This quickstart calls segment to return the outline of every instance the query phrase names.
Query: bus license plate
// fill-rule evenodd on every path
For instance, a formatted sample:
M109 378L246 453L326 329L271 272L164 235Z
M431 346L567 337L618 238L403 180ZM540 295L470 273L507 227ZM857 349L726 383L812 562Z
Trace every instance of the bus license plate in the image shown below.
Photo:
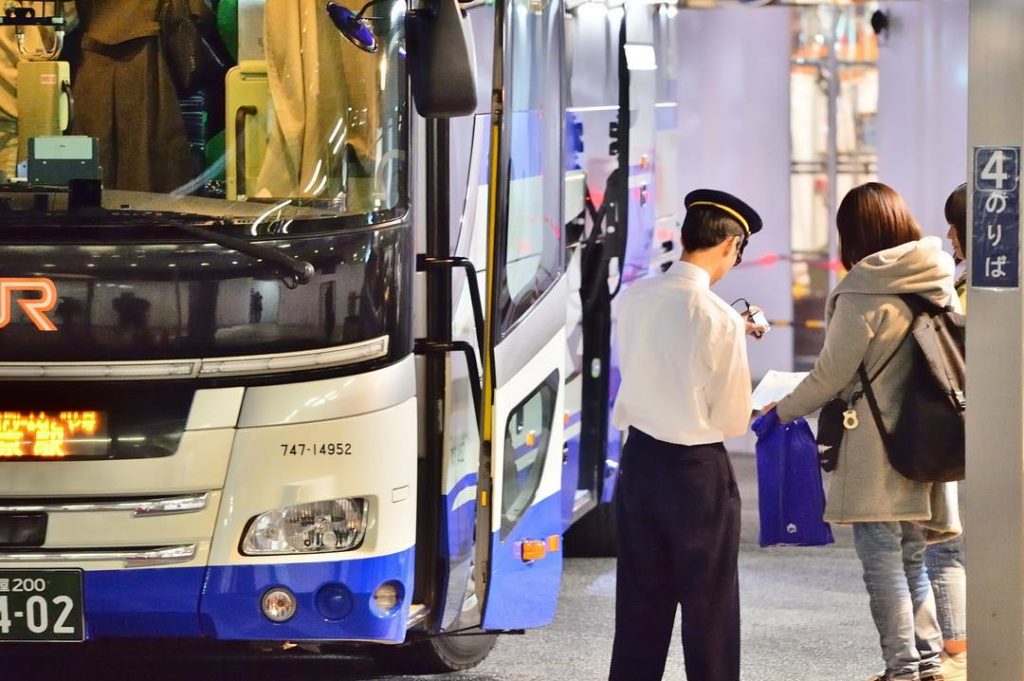
M0 570L0 643L11 641L82 641L84 637L84 623L82 597L82 572L78 570Z

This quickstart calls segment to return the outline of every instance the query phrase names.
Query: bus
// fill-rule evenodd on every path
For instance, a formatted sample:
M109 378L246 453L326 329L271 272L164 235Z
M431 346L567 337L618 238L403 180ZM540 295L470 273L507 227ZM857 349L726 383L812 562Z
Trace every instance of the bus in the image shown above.
M621 438L608 419L618 382L612 343L617 292L677 259L675 7L645 1L503 0L459 4L452 0L333 0L182 2L14 2L0 20L0 143L0 653L36 642L211 641L251 645L262 650L308 644L327 650L357 642L385 661L417 674L470 668L485 658L499 634L546 626L555 614L565 547L599 556L613 550L612 498Z

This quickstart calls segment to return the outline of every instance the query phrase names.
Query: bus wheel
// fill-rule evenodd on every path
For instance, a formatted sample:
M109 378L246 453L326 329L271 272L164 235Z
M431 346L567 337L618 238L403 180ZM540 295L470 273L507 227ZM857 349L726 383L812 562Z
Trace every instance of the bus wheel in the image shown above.
M497 635L480 632L458 635L444 635L412 638L402 645L379 650L375 652L375 659L388 673L417 675L424 674L440 674L470 669L478 665L488 656L495 644Z
M567 556L582 557L614 557L616 553L616 529L614 503L604 503L594 508L576 522L565 534L565 551Z

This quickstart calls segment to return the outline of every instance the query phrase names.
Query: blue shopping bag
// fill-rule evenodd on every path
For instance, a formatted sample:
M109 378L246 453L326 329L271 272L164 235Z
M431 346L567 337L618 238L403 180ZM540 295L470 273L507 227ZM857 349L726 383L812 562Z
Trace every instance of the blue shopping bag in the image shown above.
M807 546L829 545L834 541L830 526L823 519L825 500L816 441L805 419L798 419L788 424L781 424L774 410L754 420L753 429L757 436L756 457L759 497L760 529L760 543L762 547L778 545Z

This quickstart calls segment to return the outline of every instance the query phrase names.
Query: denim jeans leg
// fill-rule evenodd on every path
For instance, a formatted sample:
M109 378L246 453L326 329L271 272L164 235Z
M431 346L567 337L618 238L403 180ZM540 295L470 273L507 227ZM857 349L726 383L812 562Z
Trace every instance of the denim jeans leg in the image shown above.
M921 672L938 668L941 663L941 653L943 645L942 633L938 621L931 582L924 561L926 550L926 543L923 531L919 525L909 522L901 522L902 532L903 562L914 610L914 621L917 649L920 656L919 668Z
M900 522L867 522L853 524L856 551L861 561L872 614L879 636L887 673L895 679L917 680L920 660L915 631L915 612L904 564L903 529Z
M926 552L926 564L935 595L936 607L944 641L959 641L967 639L966 622L966 579L963 549L963 536L951 540L929 546Z

